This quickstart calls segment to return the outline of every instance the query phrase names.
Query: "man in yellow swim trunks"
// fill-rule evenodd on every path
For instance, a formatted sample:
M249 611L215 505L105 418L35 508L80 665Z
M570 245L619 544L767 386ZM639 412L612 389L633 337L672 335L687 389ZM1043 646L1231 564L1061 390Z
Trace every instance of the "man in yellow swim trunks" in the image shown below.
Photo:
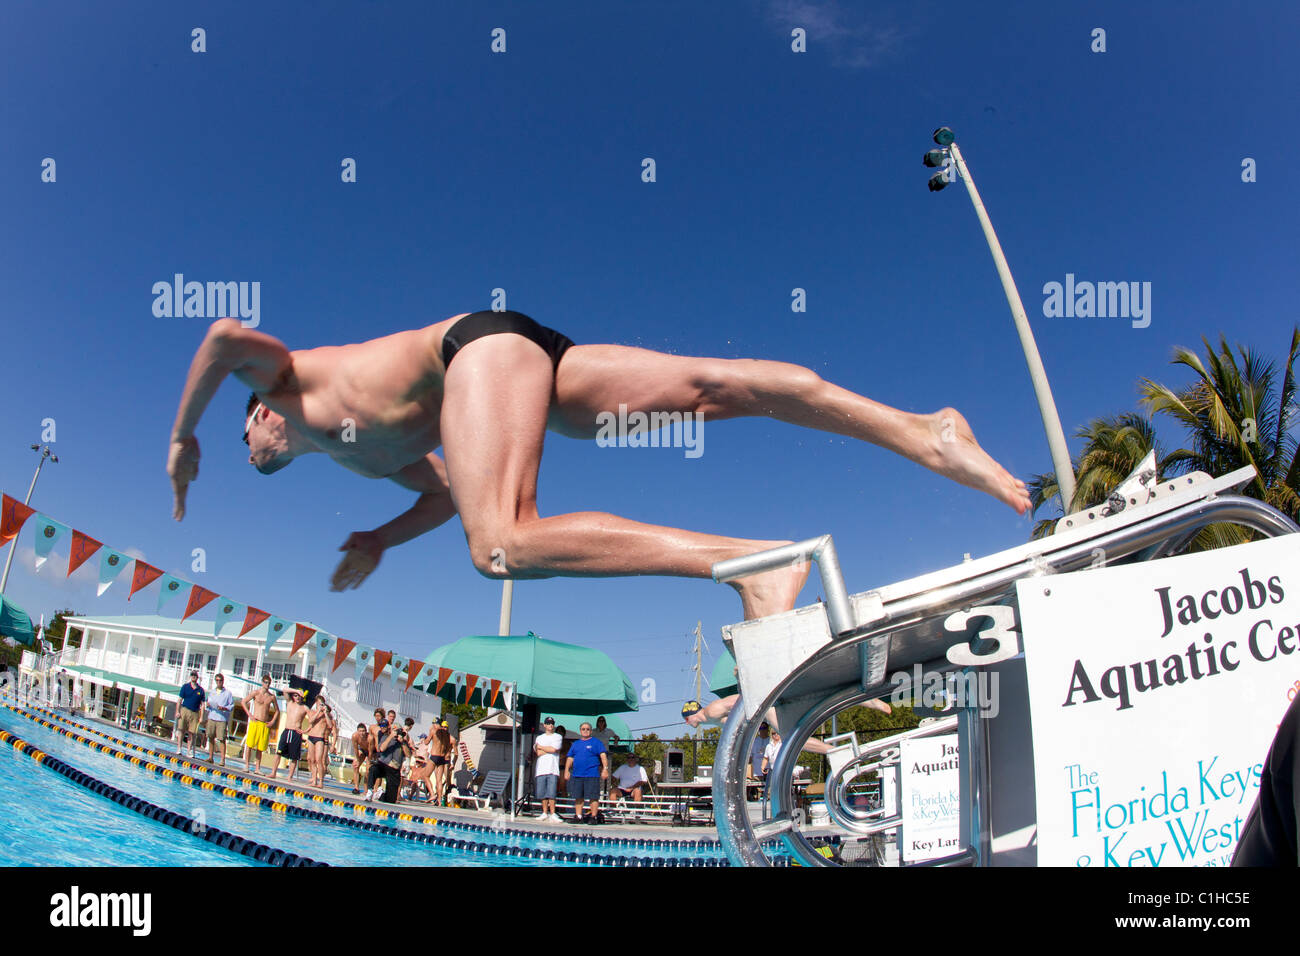
M274 694L270 691L271 679L270 674L263 674L261 686L244 699L243 706L249 718L245 747L246 772L252 772L252 753L257 752L257 773L261 773L262 756L269 742L270 726L278 717L278 707Z

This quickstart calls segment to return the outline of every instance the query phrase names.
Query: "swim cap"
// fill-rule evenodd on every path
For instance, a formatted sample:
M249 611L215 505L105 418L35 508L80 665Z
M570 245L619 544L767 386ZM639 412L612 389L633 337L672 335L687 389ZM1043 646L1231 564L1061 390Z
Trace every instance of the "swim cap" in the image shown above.
M703 708L699 701L692 700L686 702L682 708L681 714L683 718L687 718L699 712Z

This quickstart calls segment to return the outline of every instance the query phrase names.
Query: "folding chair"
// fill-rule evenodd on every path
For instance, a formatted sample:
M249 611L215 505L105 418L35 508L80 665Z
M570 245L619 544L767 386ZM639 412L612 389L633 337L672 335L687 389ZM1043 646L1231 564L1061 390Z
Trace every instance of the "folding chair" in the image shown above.
M491 771L486 774L476 791L468 793L460 791L451 798L452 802L464 801L472 803L477 810L486 811L490 808L493 798L503 804L503 792L510 783L510 771Z

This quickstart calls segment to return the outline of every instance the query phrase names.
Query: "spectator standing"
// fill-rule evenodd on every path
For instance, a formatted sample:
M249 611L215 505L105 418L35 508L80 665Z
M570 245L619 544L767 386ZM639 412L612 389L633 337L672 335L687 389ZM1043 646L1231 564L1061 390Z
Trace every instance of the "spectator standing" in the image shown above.
M208 740L209 754L208 762L215 762L217 744L220 743L221 753L220 765L225 768L227 752L226 736L234 704L233 694L224 686L224 675L219 673L214 676L215 689L204 705L206 719L204 724Z
M245 744L246 771L261 773L263 754L269 744L270 726L278 717L279 708L274 695L271 691L271 678L269 674L262 674L261 687L256 689L245 698L242 705L248 717L248 725ZM256 770L252 766L252 753L257 753Z
M765 720L759 728L751 749L750 760L750 778L762 778L762 767L763 759L766 748L770 742L770 726Z
M541 820L547 822L560 822L555 803L560 772L560 752L563 746L563 737L556 732L554 718L547 718L543 723L543 732L536 737L534 748L536 759L534 774L534 789L541 802Z
M564 776L569 785L569 790L574 800L574 823L580 824L584 822L596 824L598 819L601 782L609 777L608 753L604 744L593 736L591 723L584 721L580 726L580 737L570 745L566 759ZM582 814L584 801L589 805L587 815Z
M765 749L761 767L765 793L766 793L769 776L774 766L782 745L781 740L781 734L773 729L770 741Z
M376 765L384 781L384 792L377 798L383 802L398 803L402 764L412 752L408 735L404 727L392 719L380 735Z
M181 756L184 745L188 736L191 759L195 756L195 742L200 725L200 711L206 699L206 693L199 684L197 671L192 671L190 677L190 681L180 687L178 694L180 701L177 713L176 731L177 749L177 756Z

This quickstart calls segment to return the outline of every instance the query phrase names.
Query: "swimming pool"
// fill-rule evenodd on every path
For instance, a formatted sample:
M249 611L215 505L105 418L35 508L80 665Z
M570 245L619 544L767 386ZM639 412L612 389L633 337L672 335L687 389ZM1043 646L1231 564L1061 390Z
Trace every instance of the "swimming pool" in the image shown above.
M715 840L629 839L581 831L525 832L507 825L440 820L434 826L420 819L402 821L372 805L361 810L287 793L258 793L233 764L239 783L196 769L180 770L157 755L160 740L21 705L10 697L0 708L0 728L112 787L199 823L330 865L427 866L576 865L709 866L727 865ZM23 771L0 776L0 797L8 807L39 804L42 811L18 822L22 814L10 814L4 826L21 827L24 838L8 841L0 828L0 864L71 863L83 865L247 865L250 860L132 812L90 792L5 746L5 766L23 765ZM66 845L73 849L52 856L41 847ZM41 723L81 736L80 741ZM68 843L67 831L76 829L76 840Z

